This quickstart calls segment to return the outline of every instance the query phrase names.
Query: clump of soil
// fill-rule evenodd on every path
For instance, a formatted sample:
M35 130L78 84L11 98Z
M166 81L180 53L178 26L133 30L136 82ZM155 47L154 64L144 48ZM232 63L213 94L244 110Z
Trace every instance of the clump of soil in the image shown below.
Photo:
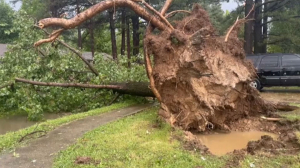
M202 132L217 129L229 131L231 127L229 124L242 118L264 114L270 111L274 111L277 107L270 103L265 102L260 96L258 91L250 87L249 83L256 75L253 65L245 59L245 54L243 48L243 42L238 39L236 29L230 35L226 43L223 37L217 36L208 16L207 12L198 5L195 5L191 15L177 22L174 31L170 32L164 31L158 35L152 34L147 35L145 39L145 44L154 58L153 76L155 81L155 86L159 93L162 99L159 115L173 126L178 127L184 130L193 130Z
M261 137L261 139L257 141L250 141L247 146L247 152L253 155L257 153L257 152L262 153L281 154L295 154L299 153L300 149L300 146L299 141L296 135L290 130L286 130L279 136L278 140L275 140L271 137L267 135Z
M100 161L97 161L89 157L77 157L74 163L80 165L87 165L91 164L96 165L100 164Z
M181 135L173 135L172 139L173 138L179 141L183 144L183 148L186 150L193 151L197 151L201 153L210 154L212 154L207 150L209 150L205 145L201 144L200 140L195 135L188 131L185 131L183 136Z

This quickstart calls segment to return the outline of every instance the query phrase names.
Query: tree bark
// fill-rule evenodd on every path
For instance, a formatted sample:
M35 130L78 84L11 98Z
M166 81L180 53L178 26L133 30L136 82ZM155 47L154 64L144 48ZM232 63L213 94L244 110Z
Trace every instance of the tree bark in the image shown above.
M94 26L95 28L94 24L94 20L92 19L89 21L91 22L90 25L90 41L91 45L90 43L92 55L93 60L94 60L95 50L95 45L94 30Z
M262 25L261 27L262 21L262 16L261 18L262 12L262 8L261 3L262 5L262 0L255 0L255 5L259 7L256 7L255 10L255 17L254 34L254 53L260 53L264 52L262 50L263 39L262 36L263 36L262 29Z
M125 51L126 45L125 46L126 42L126 9L124 8L122 9L121 24L121 32L122 36L121 43L121 55L123 56L125 55Z
M253 52L253 21L251 20L249 20L254 18L254 14L253 10L249 16L249 19L245 24L244 29L244 49L246 54L252 54ZM251 10L251 9L253 6L253 0L246 0L245 11L245 16L247 16Z
M115 30L114 15L114 11L112 10L110 10L109 13L110 26L111 38L112 54L114 60L117 60L117 50L116 37Z
M268 14L266 12L268 9L268 1L270 0L265 0L264 7L264 11L263 16L264 14L263 21L263 40L262 49L262 53L267 53L267 42L266 42L268 39L268 24L266 24L268 21Z
M70 87L81 88L100 89L108 89L121 94L126 94L138 96L150 97L154 97L154 95L150 89L149 88L149 83L145 82L138 82L118 83L114 83L110 85L97 85L91 84L71 83L61 83L47 82L43 82L33 81L25 79L20 78L16 78L15 81L21 83L25 83L40 86L60 87L64 87L68 88ZM5 85L5 87L10 86L11 84L9 85Z
M140 36L139 29L139 16L137 15L133 15L131 18L132 22L132 26L133 34L132 33L133 39L132 37L133 41L133 55L137 56L139 54L139 50L140 46L139 47L140 41L140 39L139 34Z
M77 29L78 33L78 48L81 49L82 49L82 40L81 29L79 25ZM79 14L80 13L79 0L76 0L76 2L77 14Z
M131 66L131 60L130 62L131 56L131 43L130 28L130 21L128 16L126 23L127 27L126 29L127 41L127 52L128 64L128 68L132 67Z

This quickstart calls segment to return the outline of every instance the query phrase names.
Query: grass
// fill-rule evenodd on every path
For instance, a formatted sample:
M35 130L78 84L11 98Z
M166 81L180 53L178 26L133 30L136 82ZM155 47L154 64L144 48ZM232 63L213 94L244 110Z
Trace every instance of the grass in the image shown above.
M300 155L285 155L271 156L273 157L268 156L254 155L255 156L249 155L247 155L241 163L240 167L243 168L247 168L251 167L250 165L257 167L262 168L280 168L284 167L293 168L298 168L300 167L300 163L299 159Z
M183 149L180 142L172 138L171 134L175 133L170 126L161 122L159 128L152 126L157 123L157 108L152 108L134 116L131 116L98 128L85 134L83 138L79 139L77 143L71 146L66 150L59 153L54 164L54 168L65 168L82 167L86 168L103 167L125 168L144 167L184 168L201 166L214 168L217 167L222 167L225 163L225 158L217 159L214 157L201 155L200 152L194 151L187 151ZM96 166L93 164L80 166L74 163L77 157L89 157L101 163Z
M34 131L45 131L47 132L52 130L62 125L70 122L73 121L84 118L88 116L98 115L103 113L133 105L137 103L134 101L128 101L126 102L114 104L113 105L101 108L92 110L84 113L80 113L72 115L67 116L53 120L49 120L32 126L15 132L10 132L3 135L0 135L0 153L4 152L4 151L12 149L22 144L18 142L20 138ZM23 144L27 142L22 143Z
M230 155L219 157L202 154L197 151L188 151L183 149L181 142L178 141L172 138L173 134L179 135L177 131L172 130L170 126L162 122L157 122L157 108L152 108L134 116L131 116L98 128L85 134L81 139L78 139L77 143L71 146L65 150L60 152L56 158L54 164L53 168L78 168L111 167L118 168L144 167L183 168L193 168L200 167L211 168L226 167L226 164L234 158L234 156ZM251 166L268 168L285 167L300 167L300 163L299 161L300 155L283 155L273 156L247 155L244 159L240 160L240 165L231 165L237 167L249 168ZM97 165L91 164L78 165L73 162L79 157L88 157L97 162L101 163ZM152 126L158 124L162 125L158 128ZM297 133L300 139L300 132Z

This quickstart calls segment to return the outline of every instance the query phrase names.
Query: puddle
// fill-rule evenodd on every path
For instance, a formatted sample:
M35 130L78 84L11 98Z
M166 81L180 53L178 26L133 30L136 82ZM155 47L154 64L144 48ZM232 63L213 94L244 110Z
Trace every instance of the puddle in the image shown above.
M37 122L28 121L27 116L11 116L13 117L5 118L0 118L0 135L4 134L11 131L16 131L20 129L28 127L33 125ZM61 114L44 114L45 119L54 119L64 116Z
M246 147L249 141L254 141L258 140L264 135L268 135L274 138L275 139L277 139L277 135L265 132L255 131L251 131L249 132L232 132L228 134L222 134L202 135L198 135L198 137L203 145L207 146L212 154L219 156L225 155L227 153L235 151L233 150L238 150L242 149Z

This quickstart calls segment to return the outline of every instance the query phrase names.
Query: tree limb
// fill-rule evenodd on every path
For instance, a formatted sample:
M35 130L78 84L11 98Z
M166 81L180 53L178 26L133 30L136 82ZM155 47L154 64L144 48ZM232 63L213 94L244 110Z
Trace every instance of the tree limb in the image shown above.
M175 10L177 11L173 11L167 14L166 17L167 18L171 17L178 13L184 13L191 14L191 12L190 11L182 10Z
M233 30L234 28L235 27L239 24L241 24L247 21L247 19L253 11L255 7L255 6L254 4L252 8L249 12L243 19L239 20L239 18L237 18L236 22L234 24L229 30L226 35L225 40L225 42L227 42L230 34Z
M169 30L169 28L162 22L158 19L156 18L146 10L135 2L131 0L107 0L99 3L91 7L73 18L68 20L63 18L46 18L39 21L39 27L41 28L45 28L51 26L59 26L65 29L70 29L74 28L82 23L87 20L92 18L93 17L97 14L103 11L113 7L128 7L130 8L140 16L146 20L150 21L152 24L161 30Z
M32 85L47 86L65 87L69 87L86 88L103 89L120 89L121 87L117 85L96 85L90 84L72 83L59 83L47 82L43 82L33 81L21 78L16 78L15 81L18 82L32 84Z
M151 11L157 15L158 15L161 20L164 21L171 30L174 30L173 26L168 22L170 21L167 21L165 17L151 6L147 3L144 1L141 2Z
M58 39L55 40L57 41L64 46L77 55L89 68L96 76L99 76L99 74L97 70L82 56L82 53L73 48L64 42ZM43 29L42 29L45 33L49 35L50 33Z
M97 85L91 84L71 83L61 83L45 82L41 82L29 80L21 78L17 78L16 77L15 82L20 83L25 83L40 86L58 87L62 87L69 88L67 87L80 88L99 89L107 89L112 90L120 94L127 94L136 96L151 97L155 97L155 96L152 91L149 87L149 83L147 82L137 82L117 83L112 83L109 85ZM11 85L9 85L4 86L7 87Z

